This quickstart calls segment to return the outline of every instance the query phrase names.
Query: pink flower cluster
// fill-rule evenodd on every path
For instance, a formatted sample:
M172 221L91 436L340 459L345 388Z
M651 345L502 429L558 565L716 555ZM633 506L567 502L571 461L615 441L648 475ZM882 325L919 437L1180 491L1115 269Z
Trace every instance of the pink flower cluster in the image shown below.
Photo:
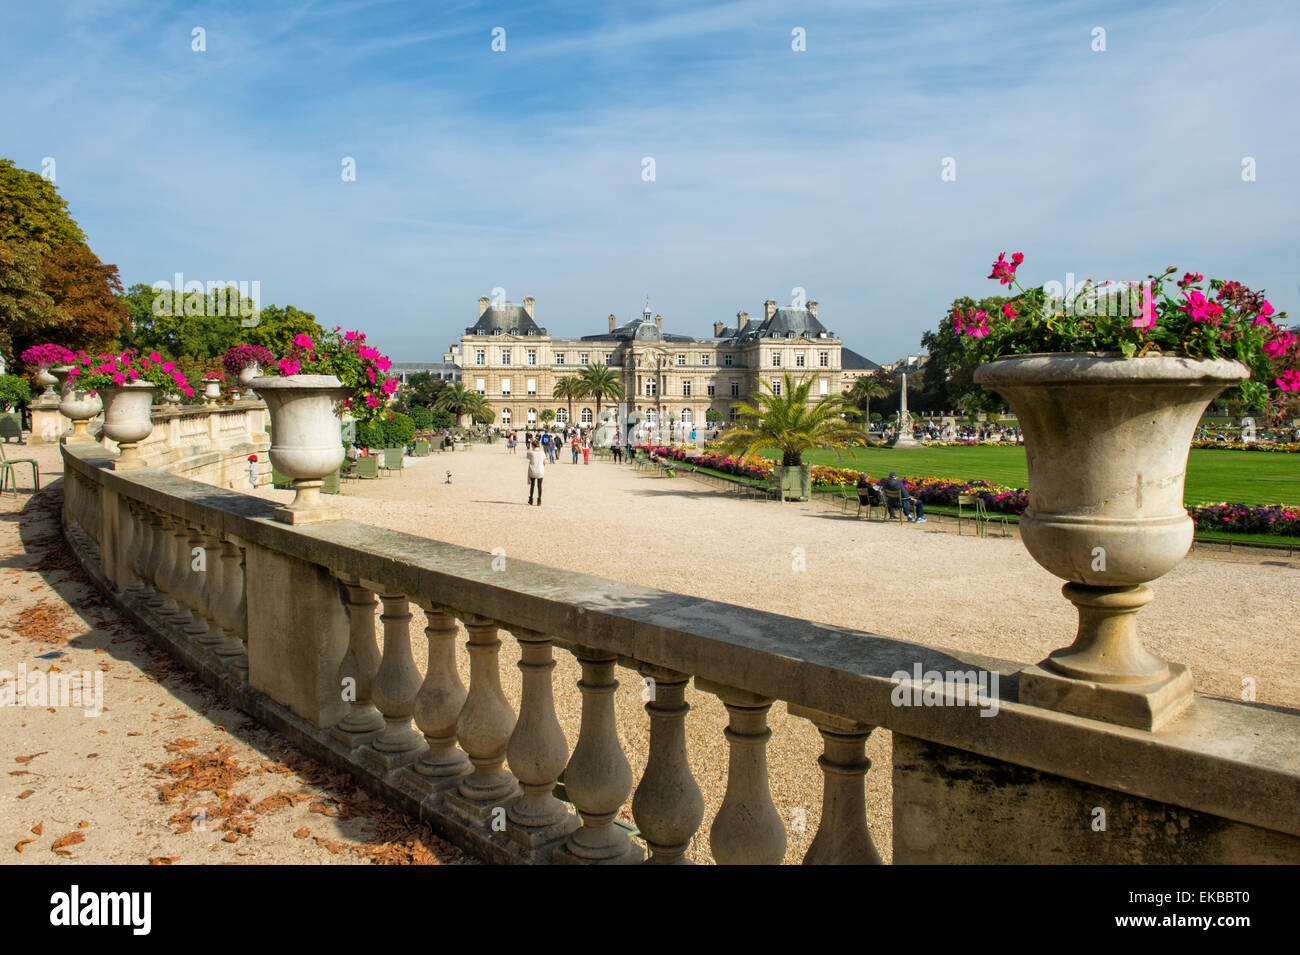
M1187 300L1178 306L1179 310L1189 315L1195 321L1218 325L1225 308L1216 302L1210 302L1200 291L1184 289L1184 295Z
M69 364L76 360L76 355L64 346L50 343L34 346L23 351L19 357L24 364L35 366L56 366Z
M987 313L983 310L969 309L964 314L961 308L954 309L955 326L957 334L965 334L978 338L986 336L990 333ZM1014 308L1008 317L1014 317ZM1004 305L1004 314L1007 309Z
M1024 259L1023 253L1013 253L1010 264L1006 260L1006 253L1002 252L993 264L989 279L997 278L1004 285L1009 285L1015 278L1015 272Z
M176 390L189 397L194 393L187 380L171 360L165 360L157 351L143 357L131 348L118 355L103 353L93 357L84 351L73 356L76 363L69 373L69 381L79 380L85 388L92 390L109 385L123 386L136 381L148 381L167 390Z

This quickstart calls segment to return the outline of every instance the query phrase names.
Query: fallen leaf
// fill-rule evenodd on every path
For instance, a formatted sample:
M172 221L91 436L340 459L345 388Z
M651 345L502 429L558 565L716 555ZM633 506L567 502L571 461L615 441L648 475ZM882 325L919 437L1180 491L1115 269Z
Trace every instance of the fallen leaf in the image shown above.
M306 827L301 827L293 833L294 838L299 839L303 839L307 838L311 835L310 830Z
M47 754L50 751L42 751L37 753L25 756L20 756L16 758L16 762L23 764L27 764L39 756Z
M43 823L37 823L30 831L36 836L42 835L43 827Z
M234 832L229 832L223 839L224 842L231 843L238 841L238 834Z
M170 865L179 860L179 857L153 857L148 860L148 865Z
M35 840L21 840L14 847L16 852L21 853L24 846L35 842Z
M77 831L73 831L53 843L51 847L52 851L57 851L67 846L82 843L85 839L84 833Z
M16 797L19 799L25 799L32 795L36 792L33 788L25 790Z

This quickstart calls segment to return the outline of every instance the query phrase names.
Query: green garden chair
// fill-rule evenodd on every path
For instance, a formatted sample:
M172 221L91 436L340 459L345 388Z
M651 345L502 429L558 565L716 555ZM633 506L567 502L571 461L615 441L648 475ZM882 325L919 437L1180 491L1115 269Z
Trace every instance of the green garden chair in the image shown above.
M12 438L22 444L22 417L20 413L14 412L0 412L0 442L6 443Z
M340 488L340 482L341 472L337 469L334 473L325 477L322 484L321 493L326 494L332 494L336 495L341 493Z
M1001 526L1001 536L1007 536L1007 522L1005 516L999 515L990 515L987 510L982 496L977 494L958 494L958 530L960 535L962 517L968 517L975 522L977 536L987 536L987 529L989 524L995 521L999 522Z
M861 489L853 488L856 493L857 505L857 511L856 516L860 517L864 506L867 511L867 519L871 521L874 508L879 505L872 504L869 496L868 489L864 488Z
M418 440L414 442L413 456L417 457L430 456L430 443L426 440Z
M403 460L404 448L387 448L383 450L383 459L382 468L386 471L396 471L400 473L403 471Z
M16 500L18 494L17 477L15 466L21 464L29 464L32 469L33 485L33 493L39 489L39 479L38 464L34 458L10 458L6 455L3 442L0 442L0 493L3 492L9 480L12 479L13 483L12 491Z
M378 479L379 475L378 470L378 464L379 460L378 456L372 455L368 455L357 459L351 472L351 476L360 479Z
M895 520L904 521L906 516L903 510L903 491L891 491L885 488L884 493L886 502L887 520Z

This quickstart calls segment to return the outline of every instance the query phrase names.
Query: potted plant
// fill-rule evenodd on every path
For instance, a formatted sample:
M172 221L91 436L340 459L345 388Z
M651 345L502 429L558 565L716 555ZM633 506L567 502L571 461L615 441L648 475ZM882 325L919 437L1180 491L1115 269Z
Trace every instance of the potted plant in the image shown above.
M205 405L212 406L216 405L221 396L221 386L225 379L219 372L203 377L203 383L204 387L203 396Z
M1173 267L1140 283L1086 285L1070 303L1048 297L1043 287L1023 288L1014 275L1024 258L1018 252L1009 263L1002 254L990 275L1020 291L995 309L954 307L952 321L966 343L964 365L975 368L973 381L1010 402L1024 436L1029 471L1029 504L1019 524L1025 546L1040 565L1067 582L1062 592L1079 610L1076 640L1021 675L1020 701L1131 726L1154 730L1180 714L1192 701L1192 681L1186 667L1162 661L1145 650L1137 633L1136 612L1153 598L1146 584L1174 568L1190 548L1194 526L1184 506L1183 487L1189 448L1198 420L1209 402L1229 387L1234 397L1266 413L1278 414L1286 393L1300 389L1295 336L1279 326L1269 301L1238 283L1185 272L1174 293L1165 289Z
M131 349L118 355L102 354L88 364L84 363L85 355L78 355L79 371L75 377L78 387L100 394L104 404L103 436L119 444L119 457L113 464L117 470L137 469L145 466L138 444L149 436L153 428L151 407L157 394L192 394L192 389L174 364L156 352L143 357Z
M296 496L290 504L275 511L276 519L290 524L336 519L342 515L338 508L321 504L320 494L323 478L333 473L343 461L344 449L341 438L341 416L346 410L361 423L368 423L387 411L387 400L397 388L397 381L383 374L392 365L389 359L365 344L365 334L336 328L315 338L305 333L296 336L288 353L275 366L279 373L253 379L249 384L266 403L271 417L272 445L269 453L273 468L292 478Z
M68 366L75 358L74 353L61 345L47 343L41 345L33 346L23 351L19 357L24 364L36 367L36 381L44 387L44 392L36 399L39 403L52 404L59 402L59 396L53 391L53 386L59 383L57 378L50 373L49 368L57 366Z
M863 444L863 431L844 420L845 403L842 395L831 395L810 404L812 379L797 380L786 372L779 393L766 383L745 402L733 403L740 419L737 426L719 439L718 446L723 453L736 453L742 464L749 463L758 452L770 449L781 451L781 463L772 468L773 487L783 501L788 498L807 500L811 497L811 466L803 463L802 453L818 448L833 448L838 452L843 448Z
M267 348L257 345L241 344L233 346L223 355L222 360L227 374L238 381L239 385L246 388L254 378L262 376L264 369L272 368L275 363L275 357Z

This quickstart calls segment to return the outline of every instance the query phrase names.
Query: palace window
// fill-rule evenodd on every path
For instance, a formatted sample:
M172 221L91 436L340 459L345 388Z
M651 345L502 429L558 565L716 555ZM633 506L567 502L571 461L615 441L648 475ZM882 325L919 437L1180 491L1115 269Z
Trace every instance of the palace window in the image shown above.
M724 366L729 367L733 366L733 355L729 354L724 354Z
M686 365L686 360L687 356L684 354L677 354L677 365L680 367Z
M613 365L614 354L613 352L606 352L605 355L605 365Z
M773 392L776 396L781 396L781 382L777 379L771 379L771 383Z
M825 379L819 379L819 391L820 395L824 396L828 395L828 381Z
M475 350L475 365L486 365L486 350L481 348Z
M510 349L501 349L501 363L507 366L511 364L511 353Z
M716 383L713 381L708 381L706 387L707 395L710 397L714 397L716 393Z
M771 356L771 363L773 367L781 367L781 354L778 352L773 352Z
M527 394L534 395L537 393L537 378L528 378L526 382L527 388Z
M511 379L505 377L501 382L501 395L511 395Z
M733 380L730 384L730 391L732 397L739 397L739 382Z
M693 421L692 410L689 408L682 409L680 419L683 425L690 425Z
M555 420L558 425L565 425L568 420L568 413L566 408L562 407L556 409L555 416L556 414Z
M527 364L532 365L537 365L537 349L527 349Z
M555 365L565 365L565 354L562 352L556 352L555 355Z
M729 418L733 423L738 420L739 414L738 410L734 407L729 410Z
M526 419L528 424L535 424L537 420L537 412L535 408L527 408Z
M683 396L691 396L692 390L692 383L689 379L682 382L682 392Z
M579 353L579 360L580 364L586 366L589 362L589 353Z
M829 353L824 351L819 353L819 363L820 367L829 367Z
M701 357L701 364L704 366L710 366L710 356L707 354L703 354Z
M805 353L801 352L797 352L795 358L796 367L804 368L806 364Z
M486 379L482 378L476 378L476 391L480 394L485 394L486 388Z
M657 395L657 381L653 379L647 379L645 383L645 395L648 397L653 397Z
M593 421L593 414L591 408L583 408L580 414L580 421L582 425L591 425Z

